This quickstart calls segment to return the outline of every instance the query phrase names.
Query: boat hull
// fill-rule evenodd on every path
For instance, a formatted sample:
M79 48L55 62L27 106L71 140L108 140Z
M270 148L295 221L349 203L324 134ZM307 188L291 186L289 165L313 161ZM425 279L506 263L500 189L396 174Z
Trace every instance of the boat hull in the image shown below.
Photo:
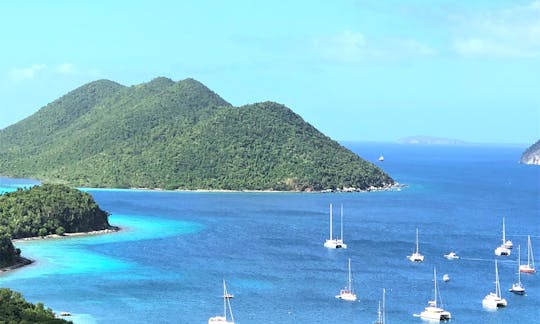
M339 240L326 240L324 244L324 247L331 249L346 249L347 247L347 246L343 241Z
M522 265L521 267L520 265L519 271L523 273L531 273L529 274L535 273L535 269L530 267L527 265Z

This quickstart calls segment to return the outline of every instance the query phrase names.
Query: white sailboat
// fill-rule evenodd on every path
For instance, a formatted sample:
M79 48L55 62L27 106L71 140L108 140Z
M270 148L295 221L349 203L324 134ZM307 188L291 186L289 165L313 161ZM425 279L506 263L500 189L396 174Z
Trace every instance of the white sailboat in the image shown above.
M353 290L352 283L351 264L351 260L349 257L348 264L348 279L347 286L344 288L340 290L340 294L335 296L337 297L336 298L348 301L356 301L357 297Z
M331 203L330 206L330 224L329 239L325 240L324 247L332 249L346 249L347 247L343 240L343 206L341 206L341 238L337 239L333 239L333 216L332 218L333 207Z
M517 294L522 295L525 293L525 289L522 284L520 278L521 267L520 264L520 247L518 244L518 273L517 271L518 277L518 282L513 284L509 291L514 293Z
M210 317L208 321L208 324L235 324L231 306L230 303L230 298L227 298L229 295L227 291L225 280L223 280L223 297L224 303L223 308L224 306L223 316L220 316ZM229 310L230 320L230 322L227 318L227 309Z
M500 287L499 279L498 270L497 260L495 260L495 274L496 280L495 282L496 286L495 293L491 292L487 295L485 297L482 302L483 306L487 308L496 309L500 307L506 307L507 303L506 299L502 298Z
M420 262L424 261L424 257L423 255L419 253L419 249L418 232L418 228L416 228L416 250L412 255L408 256L409 260L413 262Z
M376 321L372 324L385 324L386 322L385 302L385 289L383 288L382 307L381 309L381 301L379 301L378 314L378 316L377 321Z
M528 273L535 273L535 269L534 260L530 235L528 235L528 242L527 263L528 264L520 265L519 271L521 272Z
M495 249L495 255L500 256L509 256L511 253L510 249L513 245L511 241L507 241L505 235L505 223L504 218L503 216L502 236L502 245L501 245Z
M451 313L445 310L441 307L438 307L437 303L438 297L438 293L436 273L436 269L434 267L434 300L428 301L428 305L423 312L420 313L420 317L424 319L431 320L443 321L447 321L451 319Z

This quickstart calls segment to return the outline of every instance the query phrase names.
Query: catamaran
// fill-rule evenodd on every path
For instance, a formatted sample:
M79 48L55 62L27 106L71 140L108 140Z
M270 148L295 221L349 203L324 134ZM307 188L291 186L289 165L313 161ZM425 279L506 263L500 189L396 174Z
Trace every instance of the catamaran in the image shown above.
M518 282L513 284L509 291L519 295L523 295L525 293L525 289L522 284L520 278L521 267L520 264L520 247L518 244L518 273L517 271L518 277Z
M443 309L442 306L440 307L437 306L438 294L437 281L436 274L436 270L434 267L434 300L428 301L428 305L423 312L420 313L420 317L424 319L431 320L443 321L447 321L451 319L451 313Z
M507 303L506 299L502 298L499 280L497 260L495 258L495 278L496 276L495 287L496 285L495 293L491 292L487 295L485 297L482 302L483 306L487 308L494 308L496 309L500 307L506 307Z
M505 235L505 223L504 218L503 216L502 231L502 245L501 245L495 249L495 255L500 256L509 256L511 253L510 249L513 247L513 243L509 240L507 242Z
M385 303L385 290L383 287L382 308L381 307L381 301L379 301L378 314L377 321L376 321L372 324L385 324L386 322Z
M230 303L230 298L227 298L229 295L227 291L225 280L223 280L223 294L224 306L223 304L224 309L223 316L217 316L209 318L208 323L209 324L235 324L231 306ZM230 321L228 321L227 316L227 308L229 311L230 317Z
M520 265L519 271L521 272L528 273L535 273L535 269L534 260L530 235L528 235L528 250L527 263L528 264Z
M332 216L333 208L332 204L330 204L330 224L329 239L325 240L324 247L332 249L346 249L347 247L343 240L343 207L341 204L341 237L338 239L333 239L333 220Z
M352 283L351 264L351 260L349 257L348 264L348 279L347 286L341 290L339 295L336 295L336 298L348 301L354 301L358 300L356 295L353 291Z
M424 256L423 255L419 253L419 249L418 232L418 228L416 228L416 250L412 255L408 256L409 260L415 262L421 262L424 260Z

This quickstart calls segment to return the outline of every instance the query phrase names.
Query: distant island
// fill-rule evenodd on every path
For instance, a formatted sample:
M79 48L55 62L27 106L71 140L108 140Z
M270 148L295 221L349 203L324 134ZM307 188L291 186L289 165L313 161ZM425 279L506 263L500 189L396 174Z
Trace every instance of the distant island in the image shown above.
M540 140L539 140L528 148L522 155L520 159L520 163L527 164L540 165Z
M412 136L410 137L406 137L398 139L397 142L401 144L415 144L436 145L463 145L468 143L461 140L456 139L446 138L427 136Z
M349 191L373 190L389 188L395 184L394 180L376 165L366 161L317 130L288 108L275 102L266 102L234 107L198 81L190 79L175 82L167 78L159 77L147 83L127 87L108 80L98 80L79 87L44 107L31 116L0 131L0 176L27 177L85 187L99 187L198 190Z

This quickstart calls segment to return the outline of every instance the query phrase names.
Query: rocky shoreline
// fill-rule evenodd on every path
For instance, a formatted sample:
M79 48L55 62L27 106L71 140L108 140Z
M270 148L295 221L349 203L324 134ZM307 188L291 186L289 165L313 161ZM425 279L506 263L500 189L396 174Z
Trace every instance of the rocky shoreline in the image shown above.
M88 236L104 234L113 233L120 231L120 228L115 226L110 227L112 228L106 229L86 232L66 233L62 234L64 235L52 234L44 236L32 237L16 239L12 240L14 243L28 241L32 240L55 239L59 239L71 237L84 236Z
M12 265L7 267L1 268L0 269L0 273L1 273L17 269L22 267L33 263L35 261L22 257L18 257L18 260Z

